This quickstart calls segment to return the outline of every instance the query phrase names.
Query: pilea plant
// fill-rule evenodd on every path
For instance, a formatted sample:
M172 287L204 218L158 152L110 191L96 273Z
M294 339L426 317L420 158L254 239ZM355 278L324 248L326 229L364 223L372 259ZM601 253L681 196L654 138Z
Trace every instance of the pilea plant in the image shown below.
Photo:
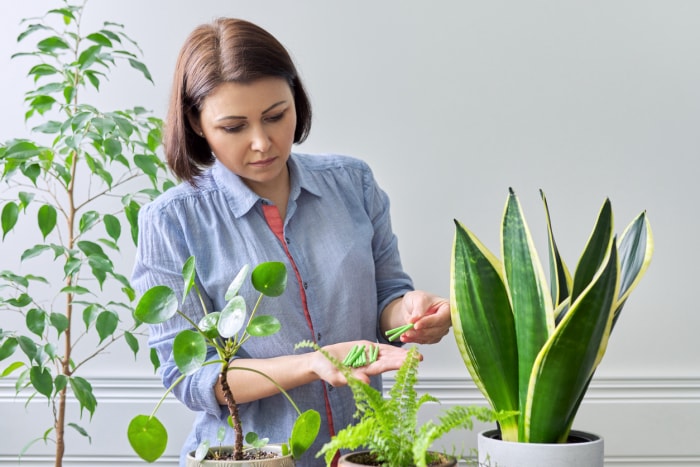
M229 423L234 430L233 460L244 460L243 430L237 405L227 379L230 370L253 371L263 376L276 385L287 398L299 415L293 428L288 442L281 447L284 455L291 454L294 459L300 457L314 442L321 425L320 414L314 410L308 410L302 413L288 394L272 379L265 374L249 368L236 368L234 358L243 344L252 337L262 337L272 335L280 330L282 324L272 315L258 315L257 311L263 297L277 297L286 290L287 274L285 265L280 262L265 262L256 266L250 274L250 265L245 265L232 281L225 294L226 305L221 311L204 311L204 316L196 323L188 314L180 310L176 293L168 286L155 286L145 292L138 302L135 313L138 319L150 324L159 324L179 315L191 324L193 329L182 330L176 335L173 345L173 359L181 374L166 391L150 415L138 415L132 419L127 432L130 444L137 454L146 461L153 462L162 456L167 444L167 429L155 415L167 395L186 377L211 364L221 365L218 382L225 396L229 413ZM184 282L183 299L193 290L204 304L195 280L195 257L190 257L183 267L182 273ZM248 315L245 299L237 293L249 276L254 289L260 293L254 306ZM223 455L221 449L210 448L211 440L205 440L195 452L197 462L207 458L220 459ZM258 435L249 433L246 438L255 449L264 445ZM207 361L207 348L213 348L218 358Z
M418 417L419 407L428 402L440 402L428 393L419 395L415 388L420 357L417 347L410 347L404 362L396 374L395 381L385 398L383 394L368 384L352 376L351 365L345 365L311 341L302 341L296 347L310 347L323 353L346 377L355 401L357 422L340 430L322 448L316 456L325 455L326 465L330 466L337 452L342 449L352 450L367 449L367 453L356 453L351 465L425 467L447 456L430 450L434 441L455 429L472 429L474 419L486 422L494 420L495 414L486 407L457 406L446 410L437 422L430 420L420 424Z
M0 143L0 221L3 243L16 234L26 236L26 242L39 242L17 253L18 270L0 270L0 312L16 314L3 320L0 336L0 358L5 364L0 377L14 379L17 393L26 394L28 402L37 397L46 398L53 423L18 454L22 455L35 441L55 442L55 466L61 466L65 452L65 428L70 427L89 439L88 431L78 423L85 411L92 417L98 403L89 380L81 375L85 367L116 342L125 342L136 355L139 345L136 330L139 323L131 319L135 295L127 278L117 268L113 259L119 253L127 231L135 242L139 207L170 186L163 164L156 153L160 145L161 121L141 107L104 111L83 98L97 95L116 65L127 64L152 82L151 75L140 58L140 50L121 25L109 22L87 35L80 29L84 7L63 2L40 17L25 20L17 41L24 44L35 38L34 46L12 57L30 61L29 76L34 87L25 93L27 110L24 116L37 139L19 138ZM79 402L79 414L66 410L69 393ZM3 267L13 263L11 248L3 248ZM7 327L16 321L17 330Z

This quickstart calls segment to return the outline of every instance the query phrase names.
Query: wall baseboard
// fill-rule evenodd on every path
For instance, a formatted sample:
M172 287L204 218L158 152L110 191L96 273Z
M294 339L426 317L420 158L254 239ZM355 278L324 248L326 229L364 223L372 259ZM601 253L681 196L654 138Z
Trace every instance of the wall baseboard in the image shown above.
M593 380L576 420L576 428L594 432L605 439L606 466L625 467L700 466L700 443L695 439L700 432L700 378L625 377L607 378L601 377ZM99 404L91 422L86 415L76 422L90 433L90 441L72 431L67 436L65 465L119 467L143 465L132 453L125 434L129 419L138 413L149 413L163 392L159 379L153 376L95 377L91 379ZM15 396L13 380L0 380L0 413L4 414L0 425L3 435L0 445L0 466L18 465L18 453L30 440L42 435L45 428L50 425L47 415L45 398L37 397L25 406L25 398ZM472 381L461 377L440 376L421 378L416 387L419 393L429 393L440 400L441 404L427 404L421 412L423 419L438 417L442 410L454 405L485 405L485 400ZM173 398L169 396L159 413L170 433L169 447L158 465L176 466L180 443L189 432L193 415ZM473 432L451 433L437 444L438 448L467 452L475 447L476 432L490 427L476 425ZM52 464L52 447L41 442L33 445L21 459L21 467L38 467ZM73 399L70 411L77 418L77 403ZM386 377L385 388L391 387L394 378Z

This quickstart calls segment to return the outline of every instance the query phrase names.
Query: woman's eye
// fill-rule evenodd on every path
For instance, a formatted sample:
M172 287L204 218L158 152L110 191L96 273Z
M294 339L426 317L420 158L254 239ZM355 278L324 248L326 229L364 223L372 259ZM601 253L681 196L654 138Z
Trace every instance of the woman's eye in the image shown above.
M278 114L272 115L266 118L266 121L271 122L276 122L282 120L282 119L284 116L284 112Z
M243 125L237 125L239 126L227 127L223 127L223 130L228 133L235 133L239 132L243 129Z

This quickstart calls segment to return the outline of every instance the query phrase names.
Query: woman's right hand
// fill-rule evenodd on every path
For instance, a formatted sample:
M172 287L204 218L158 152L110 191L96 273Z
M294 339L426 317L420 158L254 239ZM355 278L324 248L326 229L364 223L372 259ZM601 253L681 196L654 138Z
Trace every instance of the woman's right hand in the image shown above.
M371 377L385 372L399 369L406 357L408 350L400 347L363 340L359 341L344 342L323 347L322 349L341 362L355 345L363 345L367 348L371 346L379 346L379 352L376 360L364 366L352 369L353 376L368 384ZM335 387L347 385L347 380L343 374L322 352L316 351L313 358L312 368L318 377Z

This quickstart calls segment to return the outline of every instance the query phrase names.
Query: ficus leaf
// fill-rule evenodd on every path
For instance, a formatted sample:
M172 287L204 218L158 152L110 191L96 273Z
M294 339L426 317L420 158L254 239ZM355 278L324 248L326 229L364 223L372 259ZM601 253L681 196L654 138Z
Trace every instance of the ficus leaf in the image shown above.
M15 202L11 201L6 203L4 207L0 216L0 222L2 227L3 235L3 240L8 232L16 225L18 219L19 209L18 205Z
M44 204L38 209L37 219L40 230L44 239L46 239L47 235L55 228L57 220L57 211L53 206L48 204Z
M100 342L102 342L107 338L113 335L113 334L117 328L119 320L118 315L114 312L109 310L105 310L98 314L95 324L96 329L100 338Z

